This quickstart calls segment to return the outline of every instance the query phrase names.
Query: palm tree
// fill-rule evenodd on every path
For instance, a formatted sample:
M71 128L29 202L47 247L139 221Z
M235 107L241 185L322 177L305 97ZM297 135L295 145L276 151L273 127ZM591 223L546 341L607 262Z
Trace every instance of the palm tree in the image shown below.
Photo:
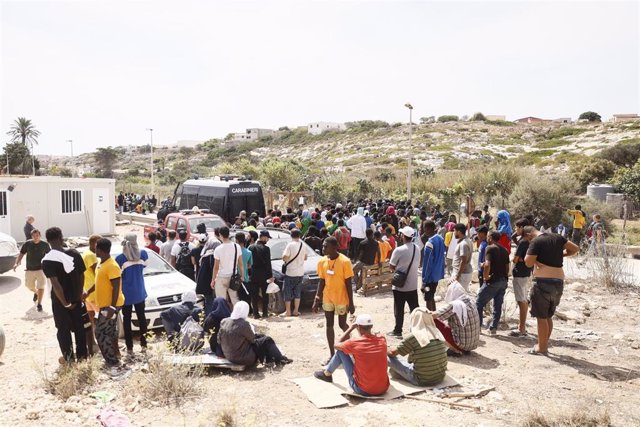
M10 131L6 133L11 136L12 142L20 142L26 146L28 142L31 146L32 168L32 172L35 176L35 160L33 148L33 144L37 144L37 137L41 134L35 127L30 120L20 116L11 126Z

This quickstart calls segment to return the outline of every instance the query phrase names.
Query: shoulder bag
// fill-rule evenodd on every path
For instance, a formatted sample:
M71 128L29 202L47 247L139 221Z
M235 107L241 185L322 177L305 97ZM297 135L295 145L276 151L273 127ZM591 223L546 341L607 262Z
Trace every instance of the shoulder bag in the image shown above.
M303 244L301 241L300 246L300 247L295 257L286 263L282 265L282 274L286 276L287 266L291 263L297 258L301 251L303 246Z
M237 246L234 242L234 261L233 272L230 281L229 288L234 291L238 291L242 285L242 279L239 274L237 270Z
M415 256L416 248L415 244L412 244L413 248L413 252L411 260L407 270L407 272L395 271L392 277L392 281L391 282L394 287L399 288L404 287L407 279L408 273L411 269Z

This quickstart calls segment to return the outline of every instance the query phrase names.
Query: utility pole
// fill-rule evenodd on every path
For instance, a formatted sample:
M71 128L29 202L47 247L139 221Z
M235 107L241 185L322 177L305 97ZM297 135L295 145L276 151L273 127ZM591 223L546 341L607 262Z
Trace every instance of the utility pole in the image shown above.
M73 163L73 156L74 158L73 151L73 141L70 139L65 141L70 143L71 151L71 160ZM74 166L72 163L71 169L72 177L75 175L74 170Z
M153 130L154 129L150 128L145 129L150 132L150 152L151 172L151 195L153 196L155 192L154 189L154 172L153 151Z
M411 201L412 195L411 183L412 179L412 134L413 130L412 117L412 113L413 107L410 103L406 103L405 107L409 109L410 122L409 135L409 147L408 160L407 183L407 199Z

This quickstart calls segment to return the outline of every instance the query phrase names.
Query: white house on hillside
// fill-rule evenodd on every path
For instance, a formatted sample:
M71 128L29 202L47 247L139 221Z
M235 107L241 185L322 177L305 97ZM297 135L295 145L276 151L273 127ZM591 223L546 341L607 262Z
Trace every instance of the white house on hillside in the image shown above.
M314 135L318 135L328 131L343 131L347 129L344 123L326 122L315 122L308 125L308 133Z
M246 133L235 133L232 140L234 142L251 141L255 141L263 137L269 136L274 137L277 132L271 129L249 128L251 129L246 129Z
M640 116L637 115L639 114L614 114L613 117L612 121L616 123L621 122L626 122L631 121L640 120Z

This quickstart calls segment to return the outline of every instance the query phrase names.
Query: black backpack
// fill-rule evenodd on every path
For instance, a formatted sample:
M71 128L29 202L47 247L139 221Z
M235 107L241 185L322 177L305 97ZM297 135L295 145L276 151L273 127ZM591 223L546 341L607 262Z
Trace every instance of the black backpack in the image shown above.
M193 268L191 260L191 252L188 241L183 243L179 243L180 249L176 261L176 267L179 271L184 268Z

